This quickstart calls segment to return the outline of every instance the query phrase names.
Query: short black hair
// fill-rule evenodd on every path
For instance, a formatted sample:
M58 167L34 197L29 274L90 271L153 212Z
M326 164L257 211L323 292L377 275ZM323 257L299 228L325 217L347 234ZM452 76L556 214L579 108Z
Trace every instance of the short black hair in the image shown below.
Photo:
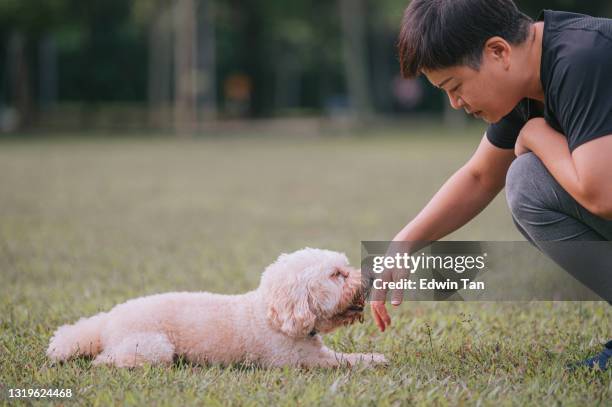
M412 78L419 75L422 70L433 70L462 65L467 65L475 69L480 67L483 48L487 40L495 36L501 37L512 44L521 44L526 40L533 20L519 10L512 0L412 0L405 11L397 44L402 75L406 78Z

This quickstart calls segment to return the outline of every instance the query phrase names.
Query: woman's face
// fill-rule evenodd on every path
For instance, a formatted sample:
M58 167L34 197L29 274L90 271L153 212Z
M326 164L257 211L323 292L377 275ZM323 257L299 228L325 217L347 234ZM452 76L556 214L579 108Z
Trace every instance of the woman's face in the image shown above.
M523 98L520 85L516 80L517 76L511 66L510 53L502 49L502 51L485 48L480 66L477 70L465 65L428 71L423 71L423 73L433 85L443 90L447 93L451 106L455 109L463 109L468 113L489 123L496 123L512 111L512 110Z

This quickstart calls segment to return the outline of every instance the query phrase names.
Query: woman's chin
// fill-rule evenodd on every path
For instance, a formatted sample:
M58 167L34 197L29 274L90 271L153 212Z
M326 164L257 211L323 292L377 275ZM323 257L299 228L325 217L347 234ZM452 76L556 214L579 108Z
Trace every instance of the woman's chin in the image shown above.
M502 119L501 118L493 117L483 112L484 113L480 113L479 118L488 124L493 124L498 122Z

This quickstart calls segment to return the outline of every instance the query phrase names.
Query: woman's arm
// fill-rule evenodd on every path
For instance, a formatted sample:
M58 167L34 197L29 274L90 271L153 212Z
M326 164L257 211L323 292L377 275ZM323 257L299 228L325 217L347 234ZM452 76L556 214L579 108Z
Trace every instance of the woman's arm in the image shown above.
M420 242L430 242L438 240L451 233L467 223L482 211L504 187L506 174L510 165L515 157L513 150L501 149L492 145L485 136L471 159L461 168L453 174L415 218L411 221L395 236L394 241ZM384 331L391 321L386 309L384 301L371 301L371 308L374 319L380 330ZM401 303L403 291L399 290L392 294L392 304L397 306Z
M531 151L537 156L555 179L578 203L595 215L612 221L612 135L605 136L588 142L580 146L570 153L566 137L549 126L543 118L536 118L529 121L522 129L516 146L516 156Z

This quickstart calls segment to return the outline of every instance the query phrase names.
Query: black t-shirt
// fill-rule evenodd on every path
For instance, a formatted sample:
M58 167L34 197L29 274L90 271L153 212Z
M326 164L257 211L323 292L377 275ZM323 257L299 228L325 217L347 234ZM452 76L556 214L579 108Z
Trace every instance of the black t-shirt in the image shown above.
M567 137L570 151L589 141L612 133L612 20L572 13L544 10L538 19L544 22L544 30L542 43L541 80L545 96L544 111L533 100L523 99L510 114L497 123L489 125L486 135L489 141L495 146L506 149L513 149L521 129L528 120L535 117L543 117L550 126Z

